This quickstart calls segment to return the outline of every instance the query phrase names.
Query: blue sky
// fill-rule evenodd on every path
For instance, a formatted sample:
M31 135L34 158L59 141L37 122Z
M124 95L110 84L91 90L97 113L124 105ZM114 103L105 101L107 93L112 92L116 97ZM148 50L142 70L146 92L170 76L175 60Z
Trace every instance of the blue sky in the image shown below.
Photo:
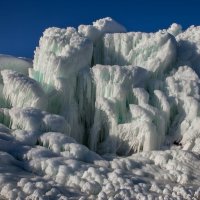
M33 57L33 53L35 48L38 44L39 39L45 29L51 26L63 27L72 26L76 27L80 24L88 24L97 19L108 16L113 18L125 26L130 31L145 31L147 32L168 27L171 23L176 22L181 24L185 28L192 24L196 25L200 25L200 1L198 0L149 0L81 0L20 0L0 0L0 53L20 56Z

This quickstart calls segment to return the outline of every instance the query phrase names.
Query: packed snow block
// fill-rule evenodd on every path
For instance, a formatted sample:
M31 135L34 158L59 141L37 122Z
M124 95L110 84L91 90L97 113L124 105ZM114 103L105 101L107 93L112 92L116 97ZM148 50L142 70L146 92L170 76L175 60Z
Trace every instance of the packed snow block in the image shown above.
M126 31L125 27L124 27L113 19L109 17L107 17L98 20L94 22L93 21L93 25L80 25L78 28L78 32L82 35L88 38L95 43L106 33L121 33L126 32Z
M13 108L9 110L9 114L11 123L11 128L14 129L21 129L27 131L31 131L40 132L38 133L49 131L62 132L68 134L69 134L69 126L66 121L62 116L50 114L44 111L42 111L38 109L29 107L30 108Z
M178 66L187 65L193 68L198 75L200 75L200 26L191 26L185 31L181 33L176 36L176 39L178 43L178 53L177 64Z
M176 61L177 45L175 38L170 34L166 31L161 31L154 33L146 33L136 32L120 33L106 34L103 38L101 43L96 48L94 54L94 64L115 65L121 65L119 66L127 65L131 65L143 67L147 70L159 75L162 76L164 71L170 69Z
M32 107L39 108L45 110L47 106L47 101L44 92L40 86L35 80L30 78L27 76L17 72L10 70L2 70L1 73L3 80L4 85L3 92L4 95L8 105L10 104L11 106L16 107Z

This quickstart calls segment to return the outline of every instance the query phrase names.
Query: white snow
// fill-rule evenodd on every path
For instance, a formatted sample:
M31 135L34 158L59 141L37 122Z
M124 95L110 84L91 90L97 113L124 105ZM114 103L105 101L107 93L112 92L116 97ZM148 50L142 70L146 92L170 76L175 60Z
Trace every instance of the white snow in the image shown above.
M168 32L174 36L176 37L178 34L182 33L182 26L179 24L174 23L167 29L167 33Z
M125 26L124 28L121 24L120 24L111 18L109 17L105 17L107 18L100 19L94 22L93 21L93 25L80 25L78 28L78 32L82 35L88 38L94 42L94 43L98 42L99 39L106 33L121 33L126 32Z
M18 200L75 199L119 200L124 199L189 199L196 200L200 199L200 176L199 172L200 160L200 62L199 27L192 26L184 31L180 25L174 23L167 29L154 33L126 32L124 26L108 17L97 21L90 25L80 25L77 30L71 27L63 29L53 27L45 30L35 51L33 63L26 58L15 58L11 56L0 55L0 69L1 73L0 92L0 199Z
M38 48L36 48L33 64L33 69L30 69L29 73L31 77L40 83L42 87L46 94L48 101L48 111L65 116L67 121L70 125L70 129L77 141L82 142L84 133L83 125L81 123L79 119L79 113L77 101L76 97L77 83L78 74L82 69L90 67L93 47L92 42L88 39L79 35L79 33L73 28L62 29L56 28L50 28L44 31L43 37L40 40L40 44Z
M20 57L21 58L12 57L14 56L4 55L0 54L0 70L8 69L17 71L18 72L22 73L26 75L28 75L28 69L31 68L32 68L32 60Z

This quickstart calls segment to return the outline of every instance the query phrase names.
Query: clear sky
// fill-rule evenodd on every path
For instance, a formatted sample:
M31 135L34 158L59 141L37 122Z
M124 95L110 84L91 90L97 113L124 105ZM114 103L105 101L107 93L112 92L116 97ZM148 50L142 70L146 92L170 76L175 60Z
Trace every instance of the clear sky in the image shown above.
M0 53L18 56L33 57L33 53L35 48L38 44L39 39L45 29L51 26L63 27L72 26L76 27L80 24L89 24L93 21L100 18L109 16L122 24L130 31L144 31L149 32L168 27L171 23L176 22L180 24L185 28L192 24L196 25L200 25L200 0L92 0L31 0L0 0Z

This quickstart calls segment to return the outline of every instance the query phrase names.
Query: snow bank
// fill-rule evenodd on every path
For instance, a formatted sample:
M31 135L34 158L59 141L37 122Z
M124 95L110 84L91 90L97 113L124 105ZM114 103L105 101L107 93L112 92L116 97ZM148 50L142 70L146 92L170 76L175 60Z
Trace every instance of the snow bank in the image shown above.
M28 75L28 69L33 67L31 66L33 65L31 60L30 59L22 58L17 58L12 56L6 55L4 55L0 54L0 70L2 70L7 69L16 71L26 75Z
M41 110L29 107L30 108L23 108L25 109L19 108L13 108L9 110L7 116L4 116L8 118L9 118L11 127L13 129L22 129L28 131L37 131L41 132L48 131L53 131L62 132L68 134L69 134L70 128L65 119L61 116L53 114L51 114Z

